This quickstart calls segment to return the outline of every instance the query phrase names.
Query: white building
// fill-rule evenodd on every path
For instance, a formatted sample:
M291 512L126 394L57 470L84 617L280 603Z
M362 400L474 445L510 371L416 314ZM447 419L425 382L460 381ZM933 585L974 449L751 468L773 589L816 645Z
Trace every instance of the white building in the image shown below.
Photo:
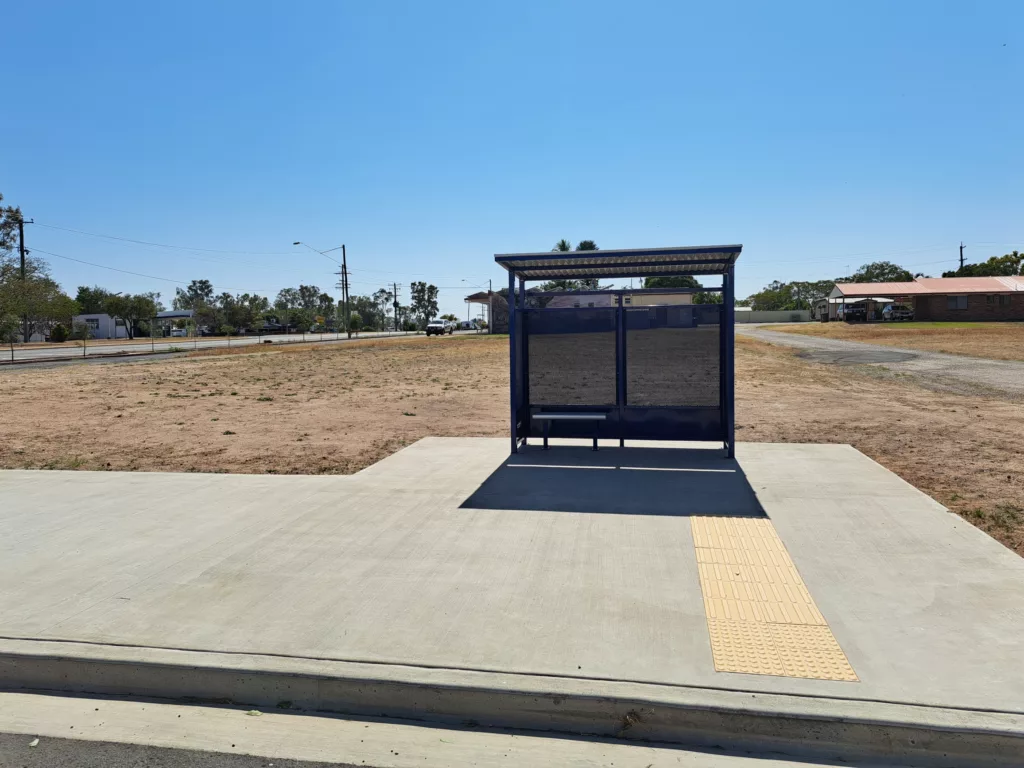
M123 320L113 318L109 315L104 313L75 315L72 320L74 325L83 324L87 326L93 339L122 339L128 336Z

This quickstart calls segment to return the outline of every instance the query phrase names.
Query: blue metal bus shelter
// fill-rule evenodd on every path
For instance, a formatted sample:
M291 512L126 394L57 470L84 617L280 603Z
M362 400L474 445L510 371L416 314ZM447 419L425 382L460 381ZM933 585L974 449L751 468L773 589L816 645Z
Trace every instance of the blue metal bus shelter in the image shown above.
M730 459L734 454L734 267L742 245L711 246L495 255L495 261L509 272L509 306L511 445L513 454L530 438L542 438L546 449L549 437L591 438L596 451L599 439L636 440L688 440L722 442ZM527 290L527 282L589 279L606 280L689 276L700 278L721 275L721 286L546 292ZM720 292L722 303L693 304L678 297L699 292Z

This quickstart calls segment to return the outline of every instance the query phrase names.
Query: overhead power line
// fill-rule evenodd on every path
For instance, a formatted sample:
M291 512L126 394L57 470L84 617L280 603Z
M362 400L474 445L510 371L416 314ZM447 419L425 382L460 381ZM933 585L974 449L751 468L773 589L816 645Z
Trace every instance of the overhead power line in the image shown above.
M59 230L87 236L120 241L143 245L177 250L244 255L271 256L285 256L294 255L294 253L284 252L257 252L241 250L216 249L166 244L123 237L89 232L55 225L36 223L40 226L50 229Z
M190 285L189 281L184 281L163 277L151 275L95 263L80 259L63 255L38 248L34 248L32 252L39 253L58 258L94 267L150 279L182 285ZM221 286L213 286L223 291L237 291L257 293L268 293L268 289L236 288Z

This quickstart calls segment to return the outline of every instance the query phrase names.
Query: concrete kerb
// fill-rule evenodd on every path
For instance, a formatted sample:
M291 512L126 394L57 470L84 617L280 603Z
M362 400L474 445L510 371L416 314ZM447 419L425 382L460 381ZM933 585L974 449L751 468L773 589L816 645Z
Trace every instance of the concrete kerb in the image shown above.
M882 759L920 765L1017 766L1024 751L1024 714L912 706L893 703L609 681L284 657L199 652L42 641L4 640L0 642L0 687L7 690L34 690L160 698L426 721L442 724L558 732L744 751L777 752L801 757L848 761Z

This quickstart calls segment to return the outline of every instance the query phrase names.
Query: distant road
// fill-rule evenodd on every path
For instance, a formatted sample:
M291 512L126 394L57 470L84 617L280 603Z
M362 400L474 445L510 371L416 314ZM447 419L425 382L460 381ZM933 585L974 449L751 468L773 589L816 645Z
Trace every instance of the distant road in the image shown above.
M82 347L59 345L22 348L14 346L13 357L14 362L29 362L35 360L69 359L87 357L106 357L121 354L182 351L223 347L235 347L258 344L268 340L274 343L302 343L303 334L277 334L273 335L237 337L167 338L152 341L135 341L120 343L107 343L87 345L84 356ZM309 333L304 336L306 342L329 341L348 341L344 334L326 333ZM366 332L353 336L353 340L380 337L411 335L404 333ZM0 347L0 362L12 361L10 347Z

